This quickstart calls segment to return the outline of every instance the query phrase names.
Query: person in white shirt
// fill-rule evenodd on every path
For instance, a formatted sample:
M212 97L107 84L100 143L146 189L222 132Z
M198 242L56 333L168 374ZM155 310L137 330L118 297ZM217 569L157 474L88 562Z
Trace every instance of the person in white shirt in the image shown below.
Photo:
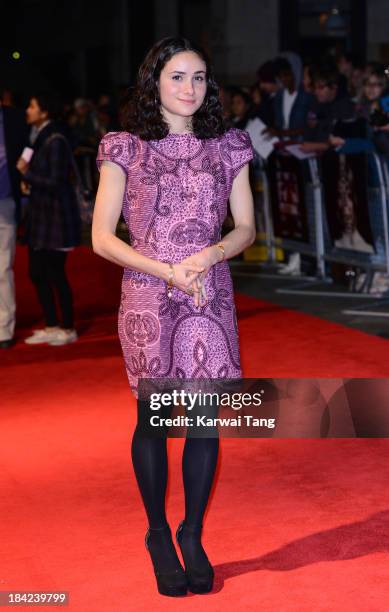
M309 93L305 91L302 83L303 73L303 67L300 57L296 54L292 52L284 52L275 61L277 77L281 83L282 86L275 96L274 101L275 127L271 130L267 130L269 134L277 137L283 140L301 140L306 124L307 117L310 107L313 102L313 96ZM290 253L287 264L280 267L278 271L281 274L299 275L301 271L301 257L299 253Z

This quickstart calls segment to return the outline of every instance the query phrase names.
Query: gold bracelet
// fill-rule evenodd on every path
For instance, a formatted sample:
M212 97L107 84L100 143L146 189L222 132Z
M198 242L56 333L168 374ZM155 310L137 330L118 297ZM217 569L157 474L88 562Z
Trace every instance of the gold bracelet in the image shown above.
M167 285L167 294L170 299L172 297L173 287L173 281L174 273L173 266L170 262L169 265L169 275Z
M222 242L220 242L215 245L215 246L219 248L222 253L222 259L219 261L224 261L225 259L225 248Z

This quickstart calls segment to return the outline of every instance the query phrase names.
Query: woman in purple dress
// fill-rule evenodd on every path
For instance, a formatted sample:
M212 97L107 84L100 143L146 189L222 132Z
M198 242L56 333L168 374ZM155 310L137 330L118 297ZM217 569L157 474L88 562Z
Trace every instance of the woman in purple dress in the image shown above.
M253 203L248 177L248 162L254 157L248 133L234 128L226 131L216 84L205 53L183 38L166 38L153 46L140 68L136 87L122 117L125 131L109 133L101 140L97 160L100 171L100 180L95 207L92 232L93 250L100 255L124 268L118 328L129 383L137 398L139 378L241 378L238 333L232 283L227 259L243 251L255 238ZM149 522L146 543L154 568L159 592L168 596L185 595L188 591L203 593L212 590L214 573L201 542L202 525L218 459L219 437L186 437L182 462L185 499L185 519L180 523L176 536L185 563L185 571L177 555L165 511L165 497L168 471L166 437L143 436L138 424L134 432L131 449L133 465ZM121 211L128 227L130 246L115 236L115 230ZM221 240L221 228L227 212L228 199L236 227Z

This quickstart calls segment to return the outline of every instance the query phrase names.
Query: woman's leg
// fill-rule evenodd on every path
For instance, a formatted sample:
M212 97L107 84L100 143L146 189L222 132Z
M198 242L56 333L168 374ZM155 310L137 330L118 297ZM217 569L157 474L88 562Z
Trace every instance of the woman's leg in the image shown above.
M43 310L45 321L47 327L58 327L58 321L54 296L49 277L48 264L50 251L44 250L35 250L30 247L29 250L29 276L34 285L37 292L38 298Z
M73 303L73 294L66 274L65 267L68 252L64 251L59 251L53 250L48 252L50 255L48 262L48 272L51 283L55 288L58 296L60 308L62 316L62 325L64 329L72 330L74 326Z
M201 543L201 527L213 482L217 463L219 447L219 438L192 438L188 437L185 442L182 460L182 468L185 497L185 525L199 528L195 532L183 529L181 541L182 550L186 564L199 568L207 566L207 557Z
M138 425L133 434L131 449L132 461L137 481L142 497L148 519L150 530L149 549L154 563L164 572L174 571L181 567L174 544L172 540L170 528L167 522L165 507L165 501L168 472L167 441L166 437L147 438L143 435Z
M182 460L182 467L185 496L185 521L188 525L197 526L201 526L212 486L217 464L219 445L219 437L213 438L187 438L185 442Z
M139 427L137 426L133 434L131 450L133 466L147 515L150 528L159 528L164 526L167 522L165 507L165 501L168 472L167 445L166 437L156 438L147 438L142 435Z

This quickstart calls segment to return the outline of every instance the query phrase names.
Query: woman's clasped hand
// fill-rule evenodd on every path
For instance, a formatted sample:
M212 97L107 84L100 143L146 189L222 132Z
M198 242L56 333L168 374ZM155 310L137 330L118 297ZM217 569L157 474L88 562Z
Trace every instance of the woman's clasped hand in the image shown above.
M204 282L207 275L211 267L220 260L217 250L212 247L207 247L200 251L186 258L179 263L173 265L173 281L175 286L190 295L193 295L194 302L196 307L204 306L207 302L207 295Z

